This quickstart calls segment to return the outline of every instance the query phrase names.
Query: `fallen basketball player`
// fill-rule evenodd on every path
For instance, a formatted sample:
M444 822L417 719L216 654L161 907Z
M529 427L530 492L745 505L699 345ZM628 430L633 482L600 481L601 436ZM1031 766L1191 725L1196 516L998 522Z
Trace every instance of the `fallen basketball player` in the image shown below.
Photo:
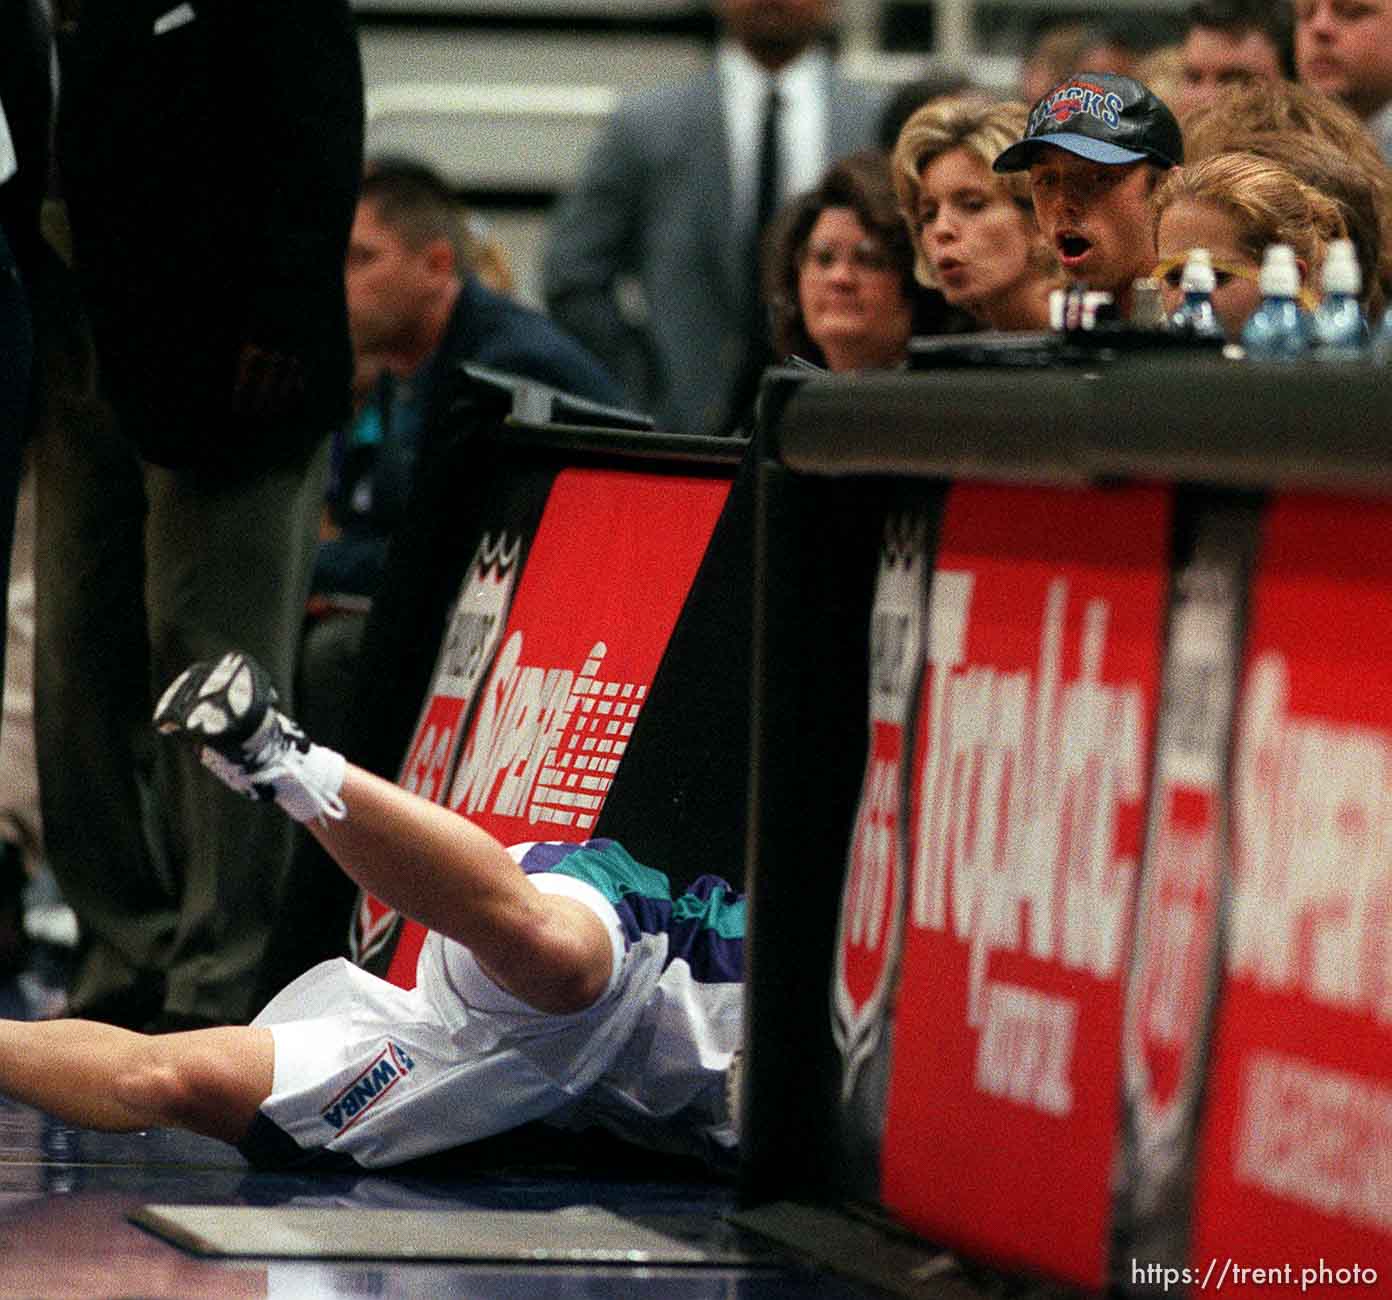
M77 1126L116 1132L171 1125L225 1140L262 1166L331 1162L377 1168L450 1148L537 1120L572 1129L598 1126L644 1146L729 1162L737 1131L727 1075L741 1042L744 902L723 880L705 875L674 901L665 876L639 864L613 840L504 846L470 821L346 762L340 754L314 744L277 709L269 678L251 658L236 653L187 669L166 691L154 714L158 730L198 746L208 769L244 796L271 799L310 830L353 881L431 931L420 953L414 990L398 988L341 959L317 965L273 998L251 1024L152 1036L90 1021L0 1022L0 1092Z

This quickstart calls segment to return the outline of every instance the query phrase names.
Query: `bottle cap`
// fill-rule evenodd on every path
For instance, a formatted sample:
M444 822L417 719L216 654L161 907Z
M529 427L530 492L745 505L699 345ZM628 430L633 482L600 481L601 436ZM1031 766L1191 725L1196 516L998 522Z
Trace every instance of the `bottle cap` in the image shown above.
M1194 248L1189 250L1181 278L1181 290L1186 293L1213 293L1216 282L1209 251L1205 248Z
M1322 274L1322 287L1324 294L1347 294L1356 296L1361 292L1362 284L1361 272L1352 240L1341 238L1330 242L1326 253Z
M1298 296L1300 289L1300 276L1293 249L1288 244L1271 244L1266 248L1259 277L1259 288L1263 296L1294 298Z

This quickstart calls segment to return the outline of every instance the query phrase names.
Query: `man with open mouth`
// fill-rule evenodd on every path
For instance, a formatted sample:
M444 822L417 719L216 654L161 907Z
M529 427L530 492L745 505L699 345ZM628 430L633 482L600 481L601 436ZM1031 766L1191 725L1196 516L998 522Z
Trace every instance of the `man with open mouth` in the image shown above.
M1074 74L1046 94L1032 107L1024 138L1003 151L992 164L997 172L1029 171L1037 223L1057 254L1064 272L1076 285L1111 293L1121 315L1130 313L1133 281L1150 273L1156 259L1150 197L1163 175L1183 161L1182 131L1172 111L1143 84L1123 76L1086 72Z

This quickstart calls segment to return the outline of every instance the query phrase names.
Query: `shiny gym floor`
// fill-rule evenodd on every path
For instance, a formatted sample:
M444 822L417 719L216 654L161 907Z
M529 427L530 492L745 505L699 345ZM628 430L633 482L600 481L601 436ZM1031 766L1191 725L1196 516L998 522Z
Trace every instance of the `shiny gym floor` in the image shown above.
M144 1300L263 1297L323 1300L333 1297L559 1298L660 1297L664 1300L868 1299L880 1292L814 1269L731 1227L724 1217L736 1207L732 1188L722 1183L639 1168L569 1152L553 1160L547 1148L523 1144L483 1158L457 1158L384 1176L288 1175L253 1172L233 1149L213 1141L164 1130L117 1136L72 1129L25 1107L0 1099L0 1300L11 1297L140 1297ZM356 1219L380 1223L379 1210L557 1212L573 1206L599 1206L632 1226L637 1238L654 1229L698 1257L682 1264L654 1263L651 1255L615 1263L335 1258L332 1244L316 1258L210 1255L179 1245L131 1220L151 1205L330 1211L316 1241L333 1240ZM42 970L0 984L0 1017L25 1018L54 993ZM555 1234L543 1229L540 1244L554 1246Z

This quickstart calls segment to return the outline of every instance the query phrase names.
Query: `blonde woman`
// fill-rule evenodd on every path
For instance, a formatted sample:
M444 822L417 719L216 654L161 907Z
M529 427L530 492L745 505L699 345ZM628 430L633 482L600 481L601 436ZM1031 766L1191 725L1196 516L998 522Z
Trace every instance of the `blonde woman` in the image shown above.
M1371 320L1380 318L1392 279L1392 169L1384 162L1361 120L1347 107L1304 85L1263 80L1231 87L1210 104L1186 116L1184 127L1185 157L1190 164L1214 155L1242 151L1269 158L1336 202L1356 250L1363 276L1365 306Z
M997 174L990 167L995 157L1025 134L1028 106L1018 102L990 104L949 99L926 104L907 121L894 148L891 169L899 206L913 236L918 280L941 291L947 302L968 312L985 328L1006 331L1047 329L1049 293L1063 283L1055 257L1035 223L1027 173Z
M1249 152L1222 153L1170 173L1153 197L1160 278L1167 311L1176 309L1181 298L1180 274L1189 249L1202 246L1209 251L1215 270L1214 309L1230 339L1237 339L1246 320L1259 304L1258 273L1266 246L1282 242L1293 247L1304 285L1316 284L1329 240L1347 235L1338 204L1277 163Z

